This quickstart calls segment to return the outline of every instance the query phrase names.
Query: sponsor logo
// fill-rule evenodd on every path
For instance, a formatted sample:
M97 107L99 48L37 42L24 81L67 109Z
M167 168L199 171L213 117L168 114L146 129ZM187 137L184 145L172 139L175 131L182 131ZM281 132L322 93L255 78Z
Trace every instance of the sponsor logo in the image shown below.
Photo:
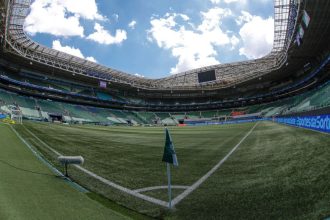
M282 123L296 126L301 127L307 128L330 133L330 115L322 115L318 116L314 116L298 117L278 118L276 118L277 123Z

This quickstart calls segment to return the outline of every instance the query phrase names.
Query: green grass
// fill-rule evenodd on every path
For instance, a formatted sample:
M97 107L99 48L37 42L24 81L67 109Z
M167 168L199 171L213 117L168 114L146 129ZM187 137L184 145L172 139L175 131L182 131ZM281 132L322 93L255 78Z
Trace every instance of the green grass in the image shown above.
M185 201L177 206L178 211L172 218L184 218L205 219L210 216L220 219L322 219L330 214L330 147L330 139L328 135L306 130L269 123L262 123L256 129L246 140L235 153L214 175Z
M91 198L85 193L80 192L71 186L67 182L50 171L48 167L35 157L32 153L13 132L8 125L0 124L0 219L66 219L130 219L118 212L113 211L100 203Z
M330 215L330 147L330 139L328 135L306 130L280 125L269 122L261 122L230 158L204 183L195 191L178 204L175 210L170 212L160 207L125 194L113 189L74 169L69 170L72 178L87 188L121 205L155 217L170 219L320 219ZM164 128L144 127L146 128L78 126L54 125L43 123L25 123L25 126L45 142L64 155L82 155L85 159L84 167L103 177L128 188L134 189L167 184L165 164L161 160L164 144ZM253 124L198 127L170 128L180 166L172 169L173 185L191 185L208 171L234 147L251 128ZM35 146L51 161L57 165L54 155L26 131L24 127L19 125L15 127L24 138ZM167 195L165 190L158 190L144 193L157 198L165 200ZM174 190L175 195L183 190Z
M148 191L141 193L145 195L146 195L163 200L164 201L168 201L169 197L168 199L168 193L167 189L158 189L156 190ZM179 195L180 194L185 190L183 189L172 189L172 199Z

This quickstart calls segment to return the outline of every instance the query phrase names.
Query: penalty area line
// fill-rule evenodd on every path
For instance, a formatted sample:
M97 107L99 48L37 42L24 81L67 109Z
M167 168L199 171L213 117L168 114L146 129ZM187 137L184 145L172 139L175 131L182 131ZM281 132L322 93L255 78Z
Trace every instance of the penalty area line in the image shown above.
M202 177L198 180L192 185L183 192L176 197L176 198L172 200L172 203L173 207L181 201L191 193L195 190L204 182L221 166L234 152L244 141L253 131L258 124L260 122L257 122L247 133L239 142L239 143L234 146L230 152L221 160L210 170Z

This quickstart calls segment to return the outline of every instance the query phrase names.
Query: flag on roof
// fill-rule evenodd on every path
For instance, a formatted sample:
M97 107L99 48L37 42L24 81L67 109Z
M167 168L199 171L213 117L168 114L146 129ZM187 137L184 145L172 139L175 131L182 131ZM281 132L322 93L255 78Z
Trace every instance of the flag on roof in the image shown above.
M165 129L166 135L166 139L165 143L164 152L163 156L162 161L165 162L172 164L175 166L178 166L178 162L177 157L175 152L173 143L169 132L167 128Z

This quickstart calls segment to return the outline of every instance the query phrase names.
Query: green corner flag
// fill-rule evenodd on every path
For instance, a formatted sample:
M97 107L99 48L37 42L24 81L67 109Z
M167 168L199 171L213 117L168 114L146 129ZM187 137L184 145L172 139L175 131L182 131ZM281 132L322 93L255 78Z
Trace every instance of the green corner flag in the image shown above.
M171 181L171 177L170 164L173 164L174 166L178 166L178 162L177 157L175 152L173 143L169 132L167 128L165 128L166 136L164 151L163 157L161 161L166 162L167 168L168 186L168 195L169 199L168 206L171 210L172 207L172 198Z
M165 162L172 164L175 166L178 166L178 162L177 157L175 152L173 143L169 132L167 128L165 129L166 135L166 139L165 143L164 152L163 156L162 161Z

